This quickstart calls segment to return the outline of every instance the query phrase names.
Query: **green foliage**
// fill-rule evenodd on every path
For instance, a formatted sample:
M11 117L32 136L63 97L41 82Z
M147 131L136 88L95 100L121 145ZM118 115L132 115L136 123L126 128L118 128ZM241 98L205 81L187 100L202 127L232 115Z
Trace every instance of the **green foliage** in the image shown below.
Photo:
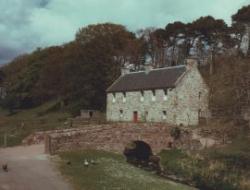
M121 25L110 24L106 24L90 25L79 30L74 41L59 47L52 47L43 49L39 49L29 55L22 56L17 58L12 62L3 68L6 77L5 81L7 85L8 96L15 98L16 108L27 108L36 106L53 99L59 99L62 101L67 102L69 110L73 113L79 112L79 108L104 110L106 99L106 89L120 75L120 66L125 62L127 58L132 58L134 54L133 45L139 49L141 48L133 33L127 31L125 27ZM6 106L8 107L10 101L6 100Z
M40 106L32 109L28 109L21 111L15 111L15 114L10 115L4 111L0 109L0 147L3 146L4 140L4 135L7 134L7 146L15 146L20 145L23 139L32 133L38 131L43 131L56 129L65 128L69 127L69 125L64 125L64 122L71 116L67 112L59 111L54 112L52 111L57 104L57 102L49 102Z
M198 19L189 25L189 29L195 32L198 32L206 36L212 35L213 33L224 32L226 29L227 31L227 26L225 22L223 20L219 19L215 19L211 16L205 16L207 17L202 17Z
M186 33L187 27L187 25L181 22L176 22L168 24L165 28L166 35L169 36L173 35L174 36L180 33Z
M248 71L250 70L249 59L242 59L238 57L234 57L219 57L215 60L216 70L213 75L209 77L208 83L211 90L210 100L209 103L211 108L218 108L224 112L221 113L221 116L233 118L233 114L239 113L242 107L247 106L247 92L250 88L248 84Z
M9 95L5 98L0 100L0 106L4 109L8 110L10 115L14 113L14 109L18 107L18 101L17 97L16 97L11 94L12 95Z
M240 10L239 9L237 13L232 16L233 21L245 23L249 23L250 21L250 5L246 6L243 6Z
M187 154L181 150L175 149L171 149L173 150L163 150L159 155L161 158L161 163L166 171L168 172L168 171L173 173L178 176L180 176L184 175L184 171L183 166L179 163L183 160L188 158ZM186 177L186 174L185 175Z
M249 166L250 162L249 158L250 156L249 141L248 137L241 138L240 137L231 144L224 147L208 149L198 152L185 153L184 151L175 149L171 150L165 150L160 153L161 159L161 163L164 168L168 173L176 175L194 183L199 189L206 190L244 190L250 188L249 181L245 181L245 179L249 178Z

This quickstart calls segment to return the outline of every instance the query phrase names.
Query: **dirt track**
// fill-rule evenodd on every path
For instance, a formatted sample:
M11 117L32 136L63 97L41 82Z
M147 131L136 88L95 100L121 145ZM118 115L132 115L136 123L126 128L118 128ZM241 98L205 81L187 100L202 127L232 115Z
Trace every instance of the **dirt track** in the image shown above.
M32 145L34 146L16 147L12 148L0 149L0 190L71 190L73 189L63 178L56 169L55 165L51 162L47 155L44 154L44 145ZM3 163L8 163L9 172L3 172L2 167Z

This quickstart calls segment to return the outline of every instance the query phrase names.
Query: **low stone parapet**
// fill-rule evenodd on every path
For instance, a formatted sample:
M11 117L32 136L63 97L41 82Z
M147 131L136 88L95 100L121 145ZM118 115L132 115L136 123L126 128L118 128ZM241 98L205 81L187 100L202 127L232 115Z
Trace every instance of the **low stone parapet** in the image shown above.
M74 150L94 149L122 153L126 145L131 142L136 141L142 141L148 144L152 149L153 153L159 153L161 150L176 147L174 148L192 149L192 150L205 148L213 146L219 143L216 140L208 138L209 137L204 138L201 136L197 135L197 131L189 128L181 128L181 134L179 139L175 139L171 136L171 132L172 126L165 124L157 123L153 124L147 123L112 123L114 124L93 125L87 126L83 128L57 131L53 131L47 134L46 135L45 142L46 152L50 154L54 154L65 151Z

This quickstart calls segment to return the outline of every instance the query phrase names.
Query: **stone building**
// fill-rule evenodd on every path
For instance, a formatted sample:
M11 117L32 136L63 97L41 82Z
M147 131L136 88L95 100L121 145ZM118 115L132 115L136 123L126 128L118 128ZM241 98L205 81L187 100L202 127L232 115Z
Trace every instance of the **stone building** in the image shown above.
M115 122L162 122L174 125L197 125L199 121L203 120L209 116L208 101L208 94L209 92L208 87L204 81L197 67L197 61L193 59L187 59L187 64L179 66L162 68L124 74L117 79L107 90L107 120Z

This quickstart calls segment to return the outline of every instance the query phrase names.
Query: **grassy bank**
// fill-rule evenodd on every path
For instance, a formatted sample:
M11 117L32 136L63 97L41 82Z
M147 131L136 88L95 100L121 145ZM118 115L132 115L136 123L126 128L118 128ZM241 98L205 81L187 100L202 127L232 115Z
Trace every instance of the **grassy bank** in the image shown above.
M171 174L175 174L176 176L184 178L195 183L200 189L205 190L246 190L250 189L250 150L249 143L250 145L250 140L246 138L240 138L235 140L232 144L225 147L218 148L214 149L208 149L201 152L195 152L187 153L181 150L176 150L162 151L160 155L162 159L162 164L165 170Z
M25 110L19 110L15 112L15 114L10 115L7 111L0 109L0 147L4 145L4 136L7 135L7 146L14 146L20 144L23 138L24 138L33 132L38 131L52 130L53 129L67 127L63 124L70 116L68 113L60 111L51 111L51 109L55 104L54 102L50 102L39 107L31 109Z
M63 153L59 156L63 159L60 163L60 168L62 173L69 178L74 185L76 189L97 190L143 190L192 190L193 188L166 180L156 176L154 173L147 172L145 171L127 164L123 156L111 153L104 152L98 151L85 151L83 152L73 152ZM84 158L89 160L93 159L97 164L92 164L88 167L84 167ZM69 161L72 163L69 165L65 164Z

